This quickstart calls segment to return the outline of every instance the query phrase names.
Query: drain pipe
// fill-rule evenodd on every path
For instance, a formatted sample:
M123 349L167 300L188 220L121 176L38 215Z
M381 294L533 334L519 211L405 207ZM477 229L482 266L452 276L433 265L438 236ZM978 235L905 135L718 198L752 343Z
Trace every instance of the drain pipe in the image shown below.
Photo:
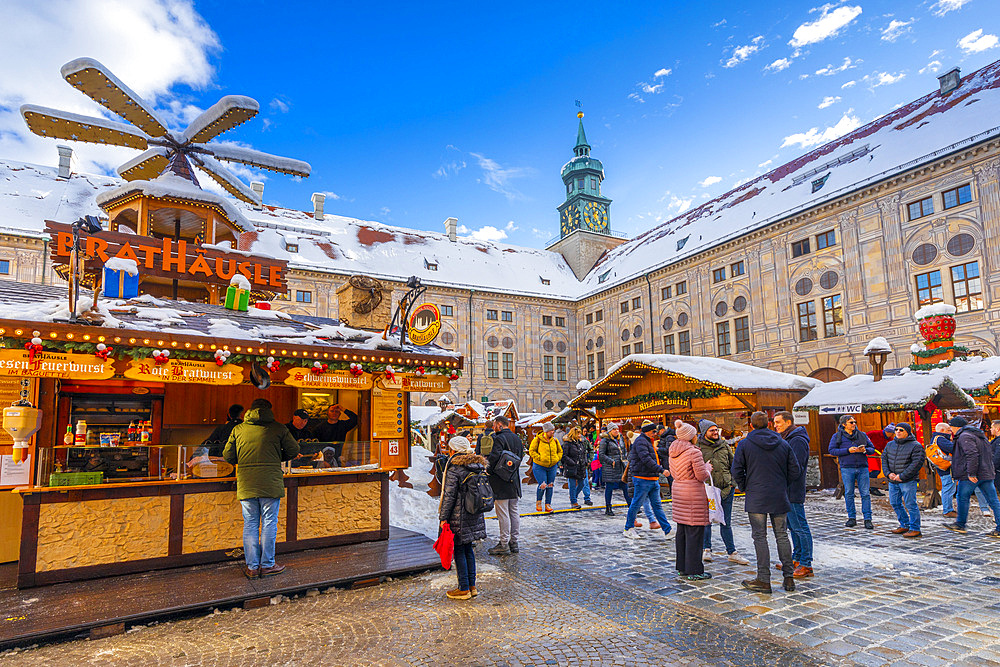
M645 276L647 281L649 305L649 316L651 344L650 347L650 354L655 354L655 329L653 313L653 301L651 287L651 283L648 272Z

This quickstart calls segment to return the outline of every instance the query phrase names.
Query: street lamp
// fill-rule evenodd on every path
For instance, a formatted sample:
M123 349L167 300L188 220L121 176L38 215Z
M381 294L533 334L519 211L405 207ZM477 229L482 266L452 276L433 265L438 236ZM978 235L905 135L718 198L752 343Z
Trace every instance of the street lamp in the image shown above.
M884 350L873 350L866 353L873 370L873 381L876 382L882 380L884 367L886 363L889 352Z
M77 310L80 282L80 264L79 245L81 232L91 235L101 232L103 228L97 216L88 215L77 220L71 224L73 236L73 246L70 258L72 277L69 293L70 309L70 322L77 323ZM95 300L96 298L96 285L95 287Z

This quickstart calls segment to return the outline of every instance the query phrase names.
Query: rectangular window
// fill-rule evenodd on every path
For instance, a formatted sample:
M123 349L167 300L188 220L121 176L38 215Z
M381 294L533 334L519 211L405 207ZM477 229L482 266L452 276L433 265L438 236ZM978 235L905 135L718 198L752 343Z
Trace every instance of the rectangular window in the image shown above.
M553 356L549 355L545 355L543 358L543 380L547 381L551 381L554 379L553 368Z
M560 327L565 327L566 325L565 317L561 317L557 316L556 318L555 316L555 326Z
M312 295L311 291L296 290L296 302L301 303L312 303Z
M588 379L592 380L596 379L595 370L595 359L593 354L587 356L587 369Z
M597 373L598 377L602 377L605 373L605 351L601 351L596 353L597 369Z
M444 316L454 316L453 306L449 305L443 305L440 307L441 315Z
M677 334L678 338L678 354L690 356L691 354L690 335L690 331L682 331Z
M542 321L542 325L545 326L551 326L552 324L552 316L548 315L543 315L541 319Z
M576 179L577 187L580 191L584 188L585 179L583 177L579 177Z
M672 296L672 286L666 286L661 289L661 299L664 300L670 299Z
M676 354L675 341L674 334L669 334L664 336L663 340L664 352L666 354Z
M792 243L792 256L793 258L802 256L810 253L810 243L809 239L803 239L803 240Z
M841 295L833 295L823 298L824 337L828 338L843 335L844 331L843 325Z
M741 276L745 274L745 264L742 260L732 264L730 268L730 273L731 277Z
M620 312L623 313L627 313L629 310L629 302L627 301L623 301L620 305Z
M597 178L595 177L591 177L591 187L593 190L597 190L598 184Z
M438 263L436 262L431 262L425 259L425 268L430 271L437 271L438 269Z
M826 248L836 246L836 237L834 229L816 236L816 247L818 251Z
M499 353L493 352L487 352L487 377L490 378L495 379L499 378Z
M498 311L494 309L486 309L486 320L498 320Z
M633 354L640 354L643 352L644 346L642 341L638 341L633 344Z
M557 381L561 382L565 382L567 379L567 357L556 357L556 377Z
M980 274L977 262L971 262L963 265L952 267L951 271L955 301L956 312L967 312L980 310L984 307Z
M504 379L514 379L514 353L502 353L502 370Z
M942 302L943 298L942 279L940 270L916 275L916 282L918 302L919 307L936 303Z
M678 296L682 295L687 293L687 286L686 281L682 281L677 283L675 287L676 287L675 291Z
M817 340L817 326L815 304L812 300L798 304L798 321L800 341L804 342Z
M717 323L717 352L719 356L727 356L731 354L730 333L730 323L727 321Z
M512 311L501 311L501 320L505 322L512 322L513 318L513 314Z
M750 338L749 319L747 315L736 319L734 322L735 336L735 347L737 353L750 352Z
M631 354L631 346L629 345L623 345L622 348L622 356L623 358Z
M603 320L603 309L596 311L594 316L595 322L599 322Z
M634 297L632 300L632 309L635 310L641 308L641 297Z
M928 197L908 204L908 210L909 220L917 219L933 213L933 197Z
M0 260L0 274L4 274L6 275L10 273L10 260Z
M299 253L299 247L297 243L293 244L294 243L286 243L286 251L290 253Z
M549 285L551 284L551 280L546 278L540 278L541 284L544 285Z
M942 193L944 209L949 209L962 204L968 203L972 200L971 193L971 186L968 184L945 191Z
M726 278L726 271L724 267L722 268L714 269L712 272L713 283L723 282Z
M587 313L586 316L586 324L590 326L593 322L593 314L591 313Z

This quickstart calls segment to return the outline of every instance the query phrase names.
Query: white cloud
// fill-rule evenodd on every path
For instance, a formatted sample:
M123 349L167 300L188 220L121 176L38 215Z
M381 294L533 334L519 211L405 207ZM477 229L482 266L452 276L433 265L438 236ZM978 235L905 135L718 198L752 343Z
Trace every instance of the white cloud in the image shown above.
M722 181L722 178L717 176L710 176L699 182L699 186L705 188Z
M273 98L269 104L271 110L275 112L286 113L290 110L290 105L286 102L278 98Z
M331 191L325 191L320 194L324 194L327 200L340 200L344 198L336 193Z
M892 19L886 28L882 30L881 39L888 42L895 42L901 36L907 33L911 32L911 26L914 22L912 18L908 21L903 21Z
M202 89L211 83L215 72L209 58L220 49L218 38L188 0L108 0L98 3L82 3L71 0L52 0L42 3L25 0L4 2L4 19L0 27L0 35L6 55L4 73L0 81L0 154L7 158L45 164L56 163L55 142L30 134L18 110L21 104L32 103L86 115L112 116L59 77L60 66L83 55L99 60L132 89L157 107L169 121L183 125L195 112L195 106L176 98L173 88L180 84ZM108 171L137 154L136 150L72 142L82 172Z
M891 85L897 83L905 78L905 73L901 72L896 74L892 74L887 72L873 72L872 74L864 76L862 80L869 83L869 88L873 90L884 85Z
M949 12L959 9L970 2L972 0L939 0L930 8L936 16L943 16Z
M533 236L539 239L548 239L552 237L552 233L547 231L536 228L532 228L531 232Z
M661 68L654 73L653 77L663 77L668 76L672 73L672 69L666 68Z
M765 168L769 166L774 162L770 159L758 164L758 168Z
M467 163L461 150L450 144L446 146L446 157L438 169L434 172L433 177L437 179L446 179L467 167Z
M941 70L942 65L941 61L933 60L924 67L919 70L919 74L924 74L927 72L935 73Z
M821 102L818 106L819 109L823 109L827 108L840 101L841 101L841 97L837 96L826 96Z
M645 101L638 93L632 92L627 97L628 99L632 99L638 102L639 103L644 103Z
M380 208L380 213L382 217L389 217L390 213L391 213L391 209L388 207L384 206Z
M470 229L464 225L460 225L457 229L457 233L465 237L480 241L499 241L507 238L507 233L503 230L497 228L493 226L487 225L475 230Z
M510 220L504 228L506 232L512 233L520 228L516 226L513 220Z
M650 94L656 94L662 91L665 84L662 83L658 84L640 83L641 90L645 93Z
M768 65L763 69L776 72L782 71L786 69L790 66L792 61L787 58L781 58L774 61Z
M665 82L661 81L660 83L640 82L636 84L641 92L647 94L657 94L663 92ZM653 73L653 79L660 79L669 76L673 71L668 68L662 68ZM632 92L627 97L643 104L646 100L637 92Z
M525 177L535 173L533 169L525 167L504 167L491 158L479 153L468 153L477 160L479 166L482 170L482 176L478 181L484 184L492 190L504 195L508 200L523 199L523 194L513 187L511 182L519 178Z
M841 85L841 89L847 89L855 86L856 85L856 81L855 80L851 80Z
M712 28L725 26L727 24L727 20L724 18L719 21L713 24L712 23Z
M958 40L958 45L966 54L977 53L994 48L998 45L998 36L991 34L984 34L983 29L978 29Z
M672 195L670 195L670 202L667 206L667 210L676 215L680 215L690 208L694 201L694 197L685 199Z
M820 76L832 76L857 67L862 61L860 60L853 60L849 57L845 57L843 62L841 65L837 66L830 64L815 71L815 75Z
M856 19L862 12L862 8L858 6L842 6L834 8L836 5L828 4L810 11L822 11L821 17L815 21L803 23L796 30L788 44L794 48L800 48L823 41L838 34L844 28Z
M724 67L731 68L745 61L751 56L761 49L764 38L762 35L759 35L752 39L750 43L745 45L736 47L733 52L730 58L725 62Z
M827 128L821 132L818 128L812 128L806 132L790 135L784 138L781 148L797 145L806 148L830 142L852 131L861 125L860 121L853 113L852 109L845 113L836 125Z

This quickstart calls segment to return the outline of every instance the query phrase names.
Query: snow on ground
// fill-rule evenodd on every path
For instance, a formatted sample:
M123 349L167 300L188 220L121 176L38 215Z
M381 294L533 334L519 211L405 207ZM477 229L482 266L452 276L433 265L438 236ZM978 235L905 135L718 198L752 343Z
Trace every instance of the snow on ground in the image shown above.
M392 525L423 534L435 540L438 535L438 499L427 495L428 486L432 476L430 472L431 465L427 458L432 453L422 447L415 446L411 448L411 467L405 471L413 485L412 489L401 488L394 482L390 482L389 491L389 518Z

